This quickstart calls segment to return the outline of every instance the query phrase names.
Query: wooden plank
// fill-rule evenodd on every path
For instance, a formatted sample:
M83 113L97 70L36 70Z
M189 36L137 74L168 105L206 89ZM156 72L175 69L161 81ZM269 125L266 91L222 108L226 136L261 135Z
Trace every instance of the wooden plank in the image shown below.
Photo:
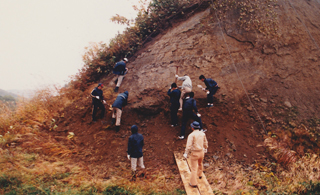
M214 195L213 191L204 174L202 174L202 179L197 179L198 184L197 184L201 195ZM188 164L189 168L190 166L191 168L190 158L187 159ZM190 172L191 170L191 169L190 167Z
M193 188L190 186L189 185L191 173L187 162L183 157L181 153L177 152L174 152L174 154L176 161L181 177L182 180L185 188L187 195L200 195L198 188Z

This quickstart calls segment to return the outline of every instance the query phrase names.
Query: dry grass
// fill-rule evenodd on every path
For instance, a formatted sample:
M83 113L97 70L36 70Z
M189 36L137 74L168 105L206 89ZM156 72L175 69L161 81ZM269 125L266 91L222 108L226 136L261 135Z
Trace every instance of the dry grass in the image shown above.
M259 163L246 167L234 161L230 161L220 160L212 162L212 166L206 169L206 174L208 182L210 183L212 188L217 194L221 193L232 194L248 194L273 193L298 194L303 193L307 190L308 184L311 180L314 184L318 182L320 178L319 171L320 160L318 156L314 154L313 156L307 155L290 164L289 166L285 168L279 164L268 162L263 164Z
M0 116L0 165L1 179L7 178L15 178L23 185L19 186L14 186L10 189L4 188L0 190L0 194L13 190L18 193L25 193L31 189L40 193L59 192L69 194L78 194L86 191L90 191L96 194L101 194L105 190L107 186L116 185L123 188L138 194L166 193L177 188L176 183L179 182L179 175L168 177L169 171L149 170L138 174L133 183L129 164L125 163L117 169L111 171L115 174L104 180L100 173L92 173L98 170L83 163L71 161L70 157L78 152L76 149L70 149L55 140L46 132L55 127L55 118L59 117L63 112L65 107L72 104L76 99L83 98L83 93L76 90L67 90L63 89L60 96L54 96L52 91L46 90L38 91L38 95L29 101L19 102L17 109L13 111L3 106ZM115 97L112 89L104 89L104 95L110 105ZM178 180L172 183L172 179Z
M2 180L10 183L14 187L0 189L0 194L15 190L18 194L33 191L40 193L63 194L87 194L83 192L94 194L103 194L108 186L118 186L107 189L111 190L118 190L125 194L184 194L182 182L179 174L174 174L169 167L148 168L142 172L137 172L136 178L132 176L129 163L119 162L119 166L111 168L107 173L101 173L96 165L89 165L71 160L72 155L77 153L77 149L70 149L53 139L45 132L55 127L54 118L60 116L64 108L83 96L83 92L74 91L66 93L60 96L54 96L48 91L40 91L38 96L27 102L20 102L16 110L12 111L3 107L0 116L0 163L0 186ZM276 139L271 136L265 140L265 145L273 155L275 162L265 161L247 167L231 159L208 160L210 166L205 169L205 173L212 188L217 194L246 194L271 193L305 193L311 180L314 184L320 180L319 174L320 160L316 154L307 154L299 159L291 150L286 149L287 142ZM105 89L104 93L110 105L115 97L111 89Z

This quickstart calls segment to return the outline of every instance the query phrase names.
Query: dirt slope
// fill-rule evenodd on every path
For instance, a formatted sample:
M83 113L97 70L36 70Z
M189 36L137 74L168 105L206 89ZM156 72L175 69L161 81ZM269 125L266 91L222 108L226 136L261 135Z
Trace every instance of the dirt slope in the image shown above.
M172 173L175 182L179 183L178 171L175 164L172 151L183 151L187 140L177 140L181 126L170 128L169 103L169 98L166 94L170 85L174 80L175 66L179 64L179 75L188 74L192 79L195 98L205 126L208 130L209 149L205 161L212 163L212 159L232 159L247 165L255 161L262 161L269 156L263 147L255 147L263 142L266 131L270 131L289 125L293 128L299 123L311 118L319 118L319 88L320 84L319 71L319 49L310 37L301 21L303 21L316 43L320 43L319 28L320 5L317 1L291 0L301 18L300 20L295 11L287 1L279 1L277 8L281 36L278 41L265 39L258 34L238 31L233 21L221 21L224 37L213 12L207 9L198 13L186 20L178 23L146 44L142 50L130 59L128 66L129 70L119 91L129 90L129 105L124 109L123 113L121 129L119 133L115 133L114 128L108 124L88 124L91 120L91 98L84 98L64 110L63 117L57 119L58 127L52 134L54 138L79 151L72 157L77 160L85 162L95 176L107 179L119 173L113 167L119 167L129 170L129 162L126 158L127 141L130 134L130 126L136 124L145 138L144 156L146 166L150 172L164 170ZM195 86L202 83L197 79L201 74L216 80L221 88L216 96L214 107L209 109L205 108L207 95ZM115 76L110 74L101 80L105 85L104 92L110 105L118 94L113 92ZM75 138L73 142L66 139L68 132L75 132ZM92 85L85 93L89 94L96 85ZM107 111L107 121L111 121L110 111ZM178 117L181 121L181 112ZM191 133L188 128L187 134Z

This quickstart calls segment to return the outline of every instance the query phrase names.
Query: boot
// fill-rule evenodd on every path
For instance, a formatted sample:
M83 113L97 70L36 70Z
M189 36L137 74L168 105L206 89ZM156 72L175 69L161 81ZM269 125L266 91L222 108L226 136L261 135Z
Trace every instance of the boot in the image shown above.
M113 126L116 122L116 118L112 118L112 124Z
M120 128L120 126L116 126L116 132L119 132Z
M119 87L115 87L114 92L118 92Z

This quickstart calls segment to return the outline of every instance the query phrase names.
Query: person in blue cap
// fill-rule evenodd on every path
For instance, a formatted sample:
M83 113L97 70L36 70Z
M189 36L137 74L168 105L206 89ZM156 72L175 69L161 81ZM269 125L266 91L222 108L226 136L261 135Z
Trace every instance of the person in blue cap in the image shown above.
M207 107L213 107L213 95L215 95L215 94L219 88L217 82L210 78L205 78L205 76L204 75L200 75L199 78L201 81L205 83L206 87L207 88L202 88L203 91L206 91L207 95Z
M128 99L128 95L129 95L128 91L123 92L125 93L120 93L117 97L112 105L113 110L112 111L112 124L115 124L116 126L116 131L117 133L120 129L120 126L121 118L123 107L127 105Z
M191 174L190 181L189 185L192 187L197 187L197 177L202 180L204 152L205 153L207 153L208 146L208 142L206 136L204 132L200 131L200 126L199 122L195 121L190 125L193 132L189 134L186 145L185 152L183 155L186 159L187 158L189 153L190 153L190 164Z
M98 86L93 89L91 93L93 108L92 117L92 121L95 122L97 121L96 116L96 114L98 110L98 107L101 111L101 113L100 118L103 119L104 117L105 112L105 108L104 104L106 104L106 102L103 98L103 90L102 92L103 84L101 83L99 83Z
M127 67L126 69L126 64L128 61L128 59L126 58L122 58L124 59L120 61L116 63L116 64L113 69L113 73L117 75L118 75L116 81L115 80L116 86L114 90L114 92L118 92L118 90L123 80L124 76L128 71Z
M178 110L180 106L179 99L180 101L181 92L177 87L176 83L172 83L170 88L167 93L170 97L170 101L171 105L170 107L171 121L171 126L173 127L177 126L178 122L178 115L177 117Z
M206 131L203 127L200 113L199 113L196 105L196 101L197 100L193 99L194 95L194 92L190 92L185 99L183 104L183 108L182 125L180 135L178 138L180 139L184 139L186 126L189 119L192 119L199 122L200 127L201 131L206 132ZM196 112L195 114L193 111L193 110Z
M131 170L135 172L138 164L143 170L145 167L143 161L143 154L142 150L144 145L144 137L140 134L138 132L138 128L136 125L132 125L131 130L132 134L129 138L128 142L127 157L130 161L131 159Z

